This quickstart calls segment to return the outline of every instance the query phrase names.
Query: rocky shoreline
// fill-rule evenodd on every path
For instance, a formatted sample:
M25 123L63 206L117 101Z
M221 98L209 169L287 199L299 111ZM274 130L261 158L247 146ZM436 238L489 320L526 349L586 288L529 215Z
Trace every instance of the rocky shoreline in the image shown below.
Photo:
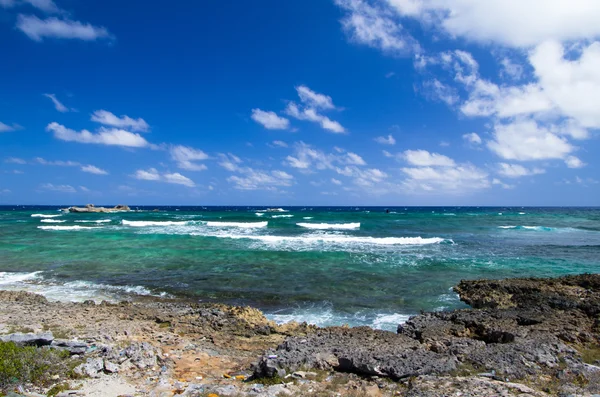
M55 395L124 396L374 396L592 396L600 391L600 276L587 274L550 279L519 279L463 281L454 289L472 308L447 312L421 313L400 326L397 333L375 330L365 327L336 327L320 328L304 324L278 325L268 320L257 309L216 304L199 304L170 299L150 299L112 304L50 302L41 296L24 292L0 291L0 339L65 351L73 368L69 375L53 375L52 382L43 386L13 383L19 395L40 396L60 384L63 389Z

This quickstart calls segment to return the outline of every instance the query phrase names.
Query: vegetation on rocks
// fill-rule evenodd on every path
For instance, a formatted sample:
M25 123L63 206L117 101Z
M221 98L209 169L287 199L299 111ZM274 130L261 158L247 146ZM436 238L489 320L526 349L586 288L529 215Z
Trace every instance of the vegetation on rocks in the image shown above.
M12 342L0 342L0 390L6 391L8 389L24 384L32 384L42 386L50 384L55 376L64 376L71 370L70 366L69 353L67 352L44 348L39 348L32 346L20 346Z

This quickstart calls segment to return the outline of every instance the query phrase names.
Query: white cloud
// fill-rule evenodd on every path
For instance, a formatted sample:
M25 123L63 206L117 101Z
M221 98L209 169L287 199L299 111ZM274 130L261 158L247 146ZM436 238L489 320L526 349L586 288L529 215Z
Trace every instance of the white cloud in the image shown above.
M190 179L184 176L179 173L165 173L167 174L163 174L163 177L164 181L168 183L179 184L189 187L194 187L195 183Z
M471 144L476 145L480 145L482 142L482 140L480 136L476 133L467 133L469 134L465 134L462 136L464 140L465 140Z
M545 169L535 168L530 169L518 164L498 163L499 168L498 171L499 174L509 178L517 178L525 176L531 176L545 173Z
M508 160L526 161L552 159L563 159L575 149L565 138L555 135L547 128L538 125L535 121L526 120L524 121L517 121L505 124L495 124L493 134L494 140L487 142L488 148L502 158Z
M500 180L496 178L495 177L492 181L493 186L494 185L498 185L505 189L512 189L516 186L514 185L507 184Z
M192 171L202 171L207 169L207 166L203 164L198 164L193 161L200 161L208 159L209 157L204 151L181 145L177 145L173 146L169 149L171 156L171 158L176 161L179 168Z
M73 167L79 166L82 165L78 162L70 161L63 161L59 160L55 161L49 161L45 159L40 157L36 157L35 160L38 163L42 165L58 166Z
M370 5L367 1L361 0L335 0L336 4L346 11L346 15L341 22L344 29L352 41L372 47L394 55L402 55L418 49L418 45L409 33L404 29L395 16L389 9L375 5Z
M147 132L150 128L146 121L141 118L135 119L129 117L125 115L119 117L108 111L104 110L97 110L91 115L91 120L98 123L121 129L128 129L132 131Z
M14 164L18 164L23 165L28 163L24 160L20 158L13 157L9 157L4 160L5 163Z
M331 109L335 109L333 102L331 97L323 94L317 93L313 91L307 86L302 85L295 88L302 103L303 103L307 106L316 109L322 109L326 110Z
M42 94L45 96L50 99L53 103L55 107L56 110L62 113L69 112L70 110L58 100L54 94Z
M157 170L155 168L151 168L147 170L138 170L134 173L133 178L141 180L158 181L162 178L161 177Z
M565 164L566 164L568 168L581 168L585 166L586 164L578 158L574 156L568 156L565 160Z
M238 171L240 167L239 164L241 164L242 160L238 157L230 153L226 154L219 154L219 155L221 159L219 163L219 165L226 169L227 170L233 172Z
M288 144L284 142L279 140L276 140L272 142L273 145L278 147L287 148L288 146Z
M520 64L513 63L509 58L505 57L500 61L502 67L501 76L510 78L514 80L520 80L523 75L523 68Z
M342 182L340 180L333 178L331 178L331 182L336 185L342 185Z
M290 102L285 110L286 114L297 119L302 120L306 120L314 122L319 123L322 128L331 132L336 133L342 134L346 132L344 127L338 122L332 120L325 116L320 114L313 108L307 108L299 109L297 105L293 102Z
M278 170L258 170L246 166L242 166L242 160L238 157L230 153L226 154L220 154L221 160L218 164L229 171L237 173L241 175L233 175L227 178L227 181L233 184L235 189L244 190L266 190L277 191L279 187L286 187L292 185L294 177L286 172Z
M458 102L460 98L456 92L456 90L448 85L441 82L437 79L434 79L423 82L423 88L425 95L435 100L439 100L450 106Z
M108 175L108 172L102 169L92 165L86 165L81 167L81 171L98 175Z
M14 123L12 125L8 125L2 122L0 122L0 133L5 132L10 132L18 130L24 128L18 124Z
M66 193L75 193L76 189L70 185L54 185L50 183L47 183L40 186L41 189Z
M436 153L431 153L425 150L407 150L402 153L402 158L410 164L414 166L423 167L435 166L448 167L452 167L456 165L454 161L450 158L446 156Z
M119 129L109 129L101 127L97 133L93 133L87 130L83 130L79 132L69 129L53 121L47 126L46 130L53 133L55 138L60 140L91 144L95 144L112 145L128 147L147 147L151 145L139 134Z
M426 25L440 28L452 37L459 37L486 44L491 43L514 47L530 47L549 39L561 41L568 41L592 38L600 36L600 27L597 22L600 18L600 4L594 0L579 0L568 2L560 0L488 0L484 1L476 0L387 0L401 16L417 18Z
M357 153L347 152L345 156L345 161L347 164L360 165L362 166L367 164L362 157L356 154Z
M256 170L245 166L241 171L244 175L240 176L233 175L227 178L227 181L234 184L234 188L241 190L277 190L276 187L284 187L291 186L293 181L293 176L283 171L270 171Z
M271 111L264 111L260 109L256 108L252 109L252 113L251 118L258 123L262 125L267 129L276 130L285 130L289 128L290 124L289 120L283 117L278 116L275 112Z
M396 141L392 135L390 133L387 137L381 136L374 139L376 142L381 144L388 145L395 145Z
M470 164L449 167L410 167L402 168L402 172L406 174L407 178L403 183L406 188L415 193L422 192L427 192L437 194L464 194L476 190L487 188L490 186L487 173Z
M61 11L56 4L51 0L0 0L0 6L5 8L9 8L14 7L21 4L28 4L36 8L41 11L48 13L58 13Z
M146 170L138 170L131 176L134 178L140 180L153 181L157 181L175 184L183 185L189 187L195 187L195 183L190 179L184 176L179 173L165 173L161 174L156 168L150 168Z
M79 189L82 191L88 193L86 192L90 192L90 189L84 186L79 186Z
M78 39L86 41L94 41L100 39L109 39L113 38L106 28L94 26L88 23L84 23L67 19L60 19L53 17L42 20L36 16L19 14L16 27L24 33L31 39L39 42L46 38L69 39Z

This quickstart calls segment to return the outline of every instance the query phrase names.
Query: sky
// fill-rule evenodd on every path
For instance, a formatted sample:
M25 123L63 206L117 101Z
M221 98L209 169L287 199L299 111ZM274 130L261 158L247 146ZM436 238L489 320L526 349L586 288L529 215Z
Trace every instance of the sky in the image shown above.
M600 2L593 0L284 0L176 2L97 0L0 0L0 204L256 205L511 206L600 206L600 142Z

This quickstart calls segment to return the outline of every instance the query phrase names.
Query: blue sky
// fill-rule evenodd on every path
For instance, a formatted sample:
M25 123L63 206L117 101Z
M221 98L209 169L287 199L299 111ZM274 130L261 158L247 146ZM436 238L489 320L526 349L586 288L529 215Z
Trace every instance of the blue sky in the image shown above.
M167 5L153 1L0 0L0 204L128 203L133 204L260 205L599 205L599 184L600 73L600 4L594 0L567 2L556 0L326 0L179 2Z

